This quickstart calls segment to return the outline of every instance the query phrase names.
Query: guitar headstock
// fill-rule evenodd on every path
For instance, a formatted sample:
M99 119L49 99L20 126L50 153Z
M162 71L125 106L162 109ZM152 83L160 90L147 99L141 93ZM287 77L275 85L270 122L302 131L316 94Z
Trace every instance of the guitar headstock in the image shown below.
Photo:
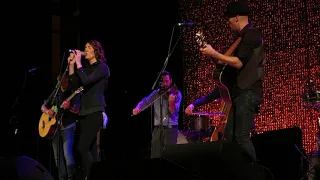
M76 89L74 93L77 94L83 91L84 89L82 85L81 88L80 86L77 90Z
M207 43L205 40L205 37L202 30L199 30L196 34L195 39L196 37L196 42L200 45L198 46L204 47L208 44Z

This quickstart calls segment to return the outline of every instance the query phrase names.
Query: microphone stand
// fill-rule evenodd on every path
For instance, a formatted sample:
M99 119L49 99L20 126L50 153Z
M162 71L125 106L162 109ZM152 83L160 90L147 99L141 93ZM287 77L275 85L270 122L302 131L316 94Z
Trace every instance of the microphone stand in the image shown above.
M56 103L57 112L55 112L55 116L59 118L60 119L56 119L57 121L57 129L56 133L57 143L57 168L59 173L60 167L60 149L60 127L61 125L60 118L63 118L58 116L57 116L59 112L60 104L58 104L57 95L61 86L61 82L62 80L65 76L68 70L69 64L69 62L63 74L60 78L60 79L57 84L54 91L56 91L55 92L52 99L51 104L54 104L54 100ZM51 143L52 145L52 142Z
M15 99L15 100L11 108L14 109L16 108L15 113L11 116L10 121L10 125L13 125L14 127L14 134L16 138L15 143L15 151L16 155L20 154L17 152L19 148L16 146L18 146L18 142L16 142L18 137L17 136L19 128L20 112L21 111L20 107L21 101L19 100L23 97L26 87L26 83L27 77L29 73L29 71L27 71L24 76L23 84L19 94Z
M177 25L176 23L173 27L170 39L168 51L168 54L165 60L163 67L159 73L152 87L152 90L154 90L156 85L159 80L161 75L166 68L168 63L168 61L176 46L178 42L181 37L181 33L177 40L171 52L170 49L174 32L174 30ZM164 94L161 94L160 97L160 126L159 124L160 132L160 162L161 162L164 145L163 138L163 99L162 95Z

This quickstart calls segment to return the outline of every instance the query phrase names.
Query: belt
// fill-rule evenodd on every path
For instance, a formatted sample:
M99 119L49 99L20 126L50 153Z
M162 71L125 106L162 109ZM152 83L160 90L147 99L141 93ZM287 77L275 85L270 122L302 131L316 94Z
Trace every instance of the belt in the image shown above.
M178 128L178 125L163 125L163 128L167 129L168 128ZM159 125L155 125L156 128L159 128L161 126Z

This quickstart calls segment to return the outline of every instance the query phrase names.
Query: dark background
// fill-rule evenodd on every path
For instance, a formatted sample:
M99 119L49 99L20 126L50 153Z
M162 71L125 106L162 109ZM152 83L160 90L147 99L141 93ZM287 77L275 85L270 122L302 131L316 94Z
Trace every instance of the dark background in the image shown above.
M168 53L168 48L173 26L178 22L177 5L175 1L106 1L102 2L94 0L77 2L73 0L66 2L53 2L42 7L51 7L52 14L46 9L29 8L25 15L18 16L17 21L29 23L15 33L15 49L22 49L27 52L22 55L16 52L11 54L22 56L9 62L7 70L12 71L5 77L8 82L5 95L5 115L2 119L3 125L3 146L1 150L1 156L28 156L38 161L51 170L53 158L50 141L38 137L38 124L41 113L40 108L43 102L48 96L56 84L55 77L60 71L65 69L68 54L67 50L75 48L83 50L86 42L91 39L96 39L103 44L107 60L111 73L108 89L106 93L107 111L109 123L102 136L102 147L105 153L105 159L127 159L134 155L148 156L151 136L151 115L149 109L135 117L131 117L132 110L141 99L152 92L152 86L163 66ZM180 55L180 42L168 62L167 70L172 72L173 78L178 87L182 92L183 65ZM51 15L60 15L60 29L55 33L60 34L60 42L59 47L52 47L51 30ZM60 49L59 62L52 59L51 49ZM173 44L177 41L181 30L177 27L173 36ZM37 67L39 69L33 72L28 72L28 70ZM62 61L62 69L56 70L52 67L59 67Z
M106 160L113 160L123 162L133 159L135 155L143 157L148 156L151 133L151 117L149 109L135 117L130 117L132 110L140 100L151 92L151 88L166 58L172 27L178 22L216 18L210 25L210 35L214 38L218 36L219 48L226 49L228 44L220 38L226 37L227 27L224 20L216 14L211 14L212 10L220 13L227 1L174 1L170 0L160 1L99 1L95 0L87 1L69 1L44 4L44 2L13 2L12 6L3 7L10 12L2 15L2 38L3 51L1 55L2 67L2 94L1 139L0 156L17 156L26 155L38 161L54 172L50 141L39 138L37 126L41 114L40 107L55 85L55 75L59 72L60 62L64 62L63 71L66 63L67 50L74 48L83 49L85 42L90 39L96 39L102 42L111 72L109 88L106 93L107 111L109 118L109 124L104 133L102 142ZM317 124L313 119L320 113L303 107L300 95L310 70L315 78L319 68L319 43L318 39L319 31L319 4L314 0L298 1L294 3L287 1L280 2L258 1L252 0L256 23L263 31L267 46L268 64L266 68L267 74L265 86L265 103L262 107L260 116L256 119L257 131L263 132L296 126L296 122L300 123L304 134L304 146L310 150L314 149L314 135L317 130ZM265 152L260 152L272 165L262 162L269 167L273 166L279 173L288 174L298 171L287 168L291 158L300 162L301 156L295 148L289 151L297 154L294 158L284 148L280 153L278 144L289 140L281 140L282 135L278 135L273 139L266 137L271 143L262 142L269 148L262 148ZM205 78L202 71L209 72L208 67L196 69L199 74L185 74L183 70L185 63L182 57L182 52L188 51L179 43L169 62L167 69L172 72L175 83L182 92L192 86L192 82L183 83L183 75L187 76L198 83L208 82L209 76ZM60 16L60 28L55 33L60 35L58 44L52 45L52 14ZM204 94L206 90L204 86L184 96L181 112L188 100ZM180 34L180 29L176 29L173 41L174 43ZM37 71L28 74L28 69L40 67ZM301 16L302 12L307 12L308 22ZM184 32L189 39L193 39L191 35L192 31ZM53 49L59 49L60 53L51 54ZM184 39L187 48L191 42ZM213 111L208 105L204 110ZM178 6L183 14L179 17ZM187 68L194 68L195 63ZM277 165L284 166L279 170ZM302 164L294 163L295 167ZM196 52L189 49L189 53ZM18 129L17 135L13 133ZM223 32L223 37L218 35ZM58 57L53 60L53 56ZM299 175L297 179L303 177Z

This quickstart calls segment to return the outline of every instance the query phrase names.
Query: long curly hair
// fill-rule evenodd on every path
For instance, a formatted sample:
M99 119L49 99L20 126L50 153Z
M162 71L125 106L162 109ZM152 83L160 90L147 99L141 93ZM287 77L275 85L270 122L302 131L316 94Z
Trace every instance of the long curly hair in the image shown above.
M99 61L106 63L106 60L103 47L102 47L101 43L96 40L90 40L86 43L88 43L93 47L96 59Z

